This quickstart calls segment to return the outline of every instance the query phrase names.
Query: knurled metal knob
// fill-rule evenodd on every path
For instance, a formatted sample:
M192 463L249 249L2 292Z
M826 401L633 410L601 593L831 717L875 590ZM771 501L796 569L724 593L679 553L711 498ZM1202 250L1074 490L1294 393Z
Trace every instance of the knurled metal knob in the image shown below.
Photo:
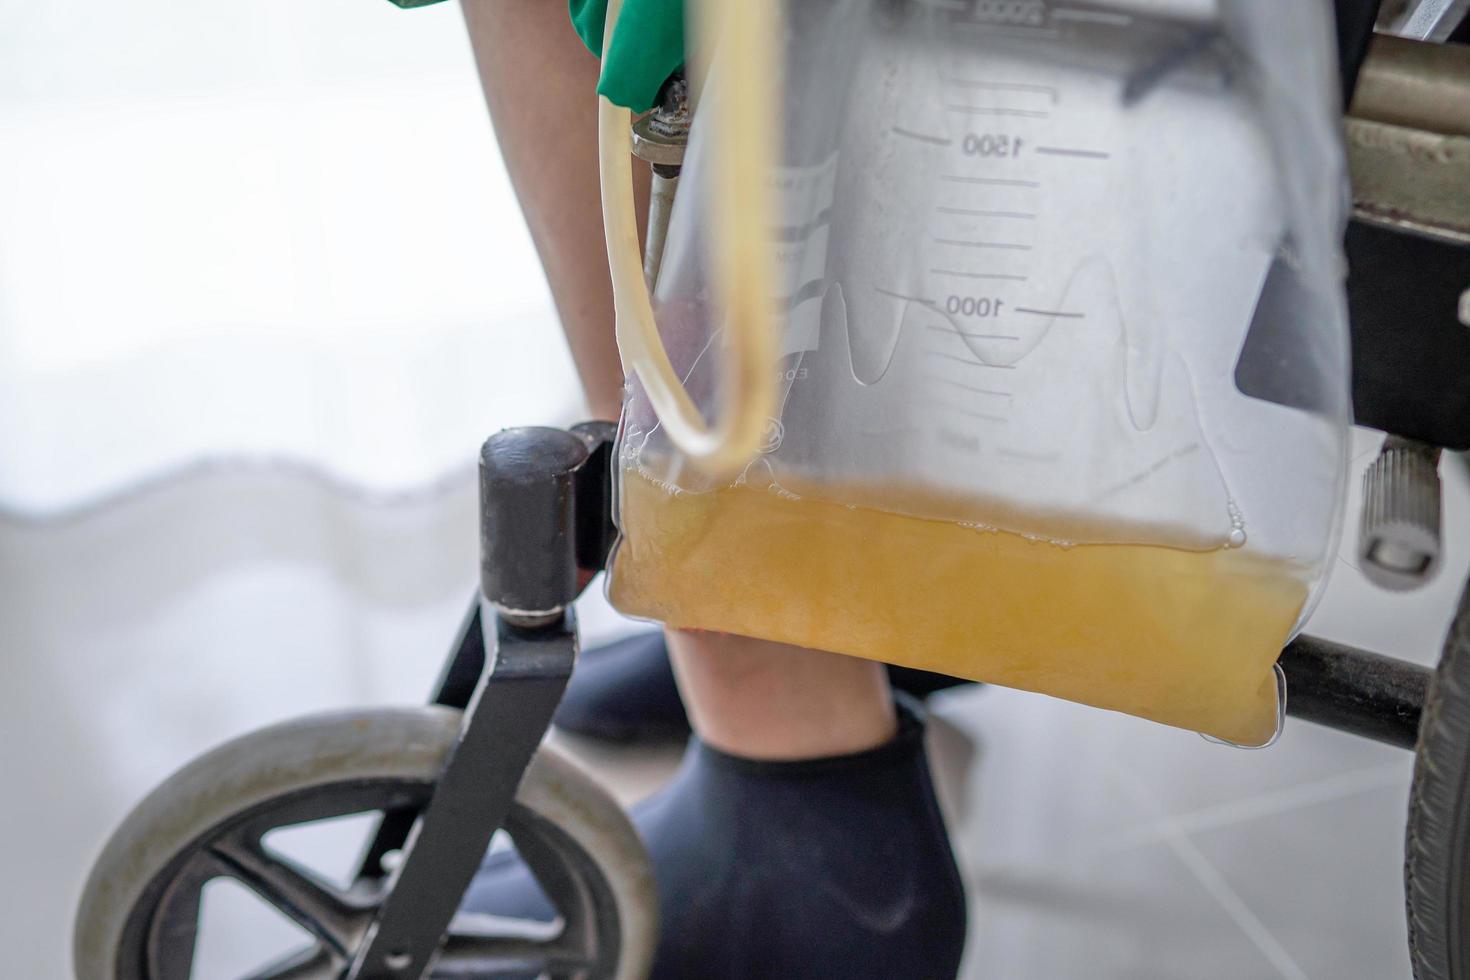
M1440 449L1390 435L1379 456L1364 474L1364 496L1359 550L1360 566L1369 581L1391 591L1406 591L1420 587L1432 579L1439 566L1441 551L1441 484L1438 469Z

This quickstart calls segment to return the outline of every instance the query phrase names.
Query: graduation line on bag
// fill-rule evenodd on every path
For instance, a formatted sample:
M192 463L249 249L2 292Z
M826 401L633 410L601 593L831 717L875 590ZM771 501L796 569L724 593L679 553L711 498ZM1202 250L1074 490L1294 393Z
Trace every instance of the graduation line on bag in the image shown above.
M937 244L976 248L988 248L1008 250L1029 251L1033 248L1028 244L1016 243L977 241L958 239L940 238L936 237L932 240Z
M1063 156L1094 159L1110 159L1110 152L1084 149L1047 146L1038 146L1034 148L1034 152L1045 155Z
M934 350L928 350L924 352L930 356L938 357L976 367L1004 370L1012 370L1016 366L1012 364L992 364L985 362L966 358Z
M932 307L937 304L934 300L922 297L910 295L883 288L875 285L874 287L875 291L883 295L898 299L917 303L927 306Z
M1049 112L1038 110L1030 110L1004 107L975 106L956 104L948 104L944 107L949 111L969 115L987 115L1045 119L1051 117Z
M941 206L936 209L939 213L962 216L983 217L1010 218L1028 220L1036 219L1037 215L1033 213L1023 212L986 210Z
M941 175L940 180L951 182L998 186L1013 186L1031 188L1037 188L1041 186L1039 181L1019 179L980 177L961 175Z
M1060 453L1042 453L1005 447L997 447L996 454L1002 457L1030 462L1047 463L1054 462L1060 458Z
M1051 310L1045 310L1019 306L1014 306L1013 311L1019 313L1060 318L1079 319L1085 318L1085 313L1077 312L1070 312Z
M996 24L991 22L972 20L955 22L954 26L975 30L1000 37L1010 37L1020 39L1052 39L1060 36L1060 31L1054 28L1007 24Z
M1062 20L1066 21L1095 23L1123 27L1132 25L1134 18L1128 14L1067 7L1052 7L1051 14L1053 21Z
M968 332L960 330L956 327L950 325L926 324L926 329L956 335L968 339L1007 341L1019 341L1019 336L996 334L988 334Z
M941 78L942 83L962 88L999 91L1009 91L1047 95L1054 104L1058 101L1058 93L1056 88L1042 84L954 78Z
M1010 392L978 387L937 375L923 375L921 380L947 385L976 394L1011 399L1015 396Z
M948 147L954 142L950 138L929 135L895 126L890 130L893 134L929 144Z
M928 270L930 275L945 276L984 280L1001 280L1023 282L1028 280L1027 275L1003 273L977 272L933 268Z

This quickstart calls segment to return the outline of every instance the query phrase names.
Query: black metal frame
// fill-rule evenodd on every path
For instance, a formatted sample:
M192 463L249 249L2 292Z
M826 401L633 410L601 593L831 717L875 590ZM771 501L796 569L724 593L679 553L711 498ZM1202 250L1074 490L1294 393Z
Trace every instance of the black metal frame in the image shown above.
M1423 666L1309 636L1300 636L1287 646L1279 661L1287 679L1287 715L1409 750L1415 746L1432 671Z
M460 736L425 809L386 813L360 867L358 879L377 880L391 874L391 887L346 977L352 980L425 976L493 835L506 819L521 779L548 728L578 654L576 624L571 605L585 583L605 562L613 541L609 464L615 426L590 422L572 430L511 428L487 440L481 455L482 586L464 620L431 701L464 711ZM392 873L384 870L384 856L395 850L403 854Z
M1457 318L1458 295L1470 286L1470 243L1459 237L1428 235L1392 223L1354 218L1346 231L1345 248L1349 269L1347 285L1351 332L1353 416L1358 424L1444 448L1470 450L1470 331ZM1334 0L1344 107L1351 105L1361 69L1369 49L1382 0ZM1469 20L1461 28L1461 35L1470 35Z

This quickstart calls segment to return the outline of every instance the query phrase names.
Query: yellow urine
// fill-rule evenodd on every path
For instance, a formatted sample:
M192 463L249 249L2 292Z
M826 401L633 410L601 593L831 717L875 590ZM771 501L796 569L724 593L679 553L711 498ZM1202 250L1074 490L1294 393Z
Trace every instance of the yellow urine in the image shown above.
M625 472L620 493L622 539L615 556L609 589L611 602L624 613L687 628L746 635L960 676L1111 709L1250 746L1270 741L1278 719L1273 664L1293 629L1308 593L1300 568L1235 550L1192 551L1124 544L1060 545L1015 534L817 500L808 489L799 499L741 485L704 493L671 493L645 477Z

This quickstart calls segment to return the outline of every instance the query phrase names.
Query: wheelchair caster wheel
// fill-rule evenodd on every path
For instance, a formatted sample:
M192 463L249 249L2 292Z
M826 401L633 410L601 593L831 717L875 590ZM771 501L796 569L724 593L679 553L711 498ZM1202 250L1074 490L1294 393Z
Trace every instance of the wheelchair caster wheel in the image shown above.
M233 879L287 916L313 938L306 949L250 975L252 980L335 980L345 975L394 876L362 877L348 889L336 887L266 846L264 836L277 828L368 811L412 811L425 805L459 732L460 712L438 707L350 711L289 721L234 740L192 762L147 797L120 826L98 859L83 894L74 935L74 962L78 980L186 980L192 973L204 885L219 878ZM647 975L658 929L652 873L643 846L622 810L578 768L554 749L543 746L525 773L504 828L560 915L552 924L463 914L456 917L429 976L472 978L536 975L561 980L636 980Z

